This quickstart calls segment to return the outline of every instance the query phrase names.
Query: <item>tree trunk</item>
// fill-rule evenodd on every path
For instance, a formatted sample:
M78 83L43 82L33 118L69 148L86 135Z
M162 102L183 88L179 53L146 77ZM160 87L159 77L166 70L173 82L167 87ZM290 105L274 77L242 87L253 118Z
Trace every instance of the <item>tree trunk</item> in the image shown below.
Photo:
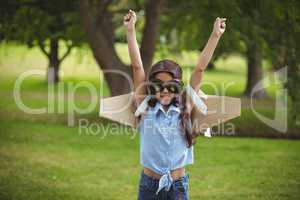
M148 71L151 66L155 51L155 48L156 40L159 28L159 24L161 13L161 9L163 1L164 0L148 0L147 2L146 0L145 13L146 11L145 18L145 25L144 27L142 39L141 46L140 50L144 68L147 73Z
M276 59L274 65L273 63L273 68L274 70L278 70L284 67L285 67L286 55L286 47L282 45L281 45L277 47L276 50Z
M253 45L253 46L248 47L247 54L248 69L246 90L244 91L244 95L248 97L259 98L266 98L267 96L265 89L263 88L257 91L252 90L256 87L262 87L262 81L261 81L263 76L262 67L262 59L261 50L257 45Z
M130 88L130 81L132 81L130 73L129 67L122 63L116 52L114 45L114 30L112 24L112 18L111 14L107 10L107 4L109 4L109 1L98 1L97 10L98 15L95 20L91 13L89 2L88 0L80 0L80 13L82 20L83 25L86 33L88 42L92 50L95 59L102 70L104 77L108 84L110 90L111 96L113 96L127 93L133 88Z
M112 1L107 0L97 1L97 16L93 18L88 0L80 0L80 13L89 44L93 52L93 54L98 64L102 71L107 82L112 96L128 93L133 90L133 85L130 67L125 65L120 59L117 54L114 45L114 25L112 22L112 13L109 12L107 8ZM145 70L146 72L151 64L154 54L156 33L158 28L160 13L160 5L163 0L153 0L147 1L146 8L146 18L141 47L141 54Z
M56 38L51 38L50 43L50 50L48 55L49 62L48 66L47 79L48 84L54 84L58 82L59 80L59 63L60 65L58 54L58 39Z
M300 65L298 62L297 64L296 55L296 50L291 44L287 49L287 55L288 55L286 59L287 67L287 76L288 78L286 84L285 82L285 87L287 88L289 99L290 97L289 110L289 117L291 120L291 125L299 127L300 125L300 113L299 115L300 107L300 81L299 83L300 78L300 74L299 73L300 69Z

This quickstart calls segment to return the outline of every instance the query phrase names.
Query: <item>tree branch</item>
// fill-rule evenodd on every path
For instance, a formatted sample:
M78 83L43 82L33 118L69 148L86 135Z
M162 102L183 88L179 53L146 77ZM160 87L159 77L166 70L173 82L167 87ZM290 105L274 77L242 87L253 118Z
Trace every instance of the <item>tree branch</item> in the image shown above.
M148 0L147 2L146 0L145 15L145 23L142 38L141 45L140 49L143 63L145 69L147 72L150 66L151 66L154 55L156 40L157 33L159 28L159 23L161 14L162 4L165 0L154 0L152 1Z
M74 46L72 43L71 45L67 45L67 50L64 54L60 59L58 59L59 64L60 63L69 55L71 51Z
M113 28L109 26L111 22L112 17L108 10L103 8L98 3L97 8L97 17L96 24L93 16L91 10L88 0L79 0L79 9L83 26L86 33L87 39L90 46L93 52L93 54L99 66L103 70L114 70L112 71L107 71L103 74L109 86L110 91L112 96L126 93L130 91L130 83L125 75L130 75L131 72L129 67L124 64L118 56L114 46L114 41ZM101 10L103 11L101 14L102 18L98 18ZM117 74L114 72L118 72Z
M80 0L79 2L80 8L80 13L82 21L83 26L85 30L89 44L91 47L96 60L102 69L106 69L106 68L114 66L115 68L119 67L123 71L130 71L123 67L124 65L118 56L115 50L114 45L114 33L112 29L109 25L111 23L110 14L99 5L97 7L97 12L103 11L102 16L107 18L98 19L98 23L94 25L94 18L90 10L89 0Z
M45 48L45 44L42 42L38 42L38 44L42 52L49 58L50 58L50 53L47 52Z

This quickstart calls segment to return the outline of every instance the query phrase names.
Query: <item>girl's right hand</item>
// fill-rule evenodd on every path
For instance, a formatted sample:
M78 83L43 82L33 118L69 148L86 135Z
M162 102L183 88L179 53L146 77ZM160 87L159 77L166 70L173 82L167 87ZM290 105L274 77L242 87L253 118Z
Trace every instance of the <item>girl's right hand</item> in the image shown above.
M123 22L125 26L129 29L134 28L135 24L137 20L137 18L135 12L131 10L129 10L128 14L126 14L123 18Z
M225 31L226 27L226 18L223 18L217 17L214 23L213 32L216 36L220 37Z

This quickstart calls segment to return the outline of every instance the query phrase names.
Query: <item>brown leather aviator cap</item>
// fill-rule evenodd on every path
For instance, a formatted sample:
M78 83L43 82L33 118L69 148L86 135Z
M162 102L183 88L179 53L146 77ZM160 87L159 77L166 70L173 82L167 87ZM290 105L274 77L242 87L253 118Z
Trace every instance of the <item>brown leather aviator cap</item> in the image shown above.
M166 72L170 73L173 77L174 79L178 79L181 80L182 78L182 70L180 66L175 62L171 60L161 60L152 66L149 72L148 76L148 80L150 80L154 78L155 74L159 73L160 72Z

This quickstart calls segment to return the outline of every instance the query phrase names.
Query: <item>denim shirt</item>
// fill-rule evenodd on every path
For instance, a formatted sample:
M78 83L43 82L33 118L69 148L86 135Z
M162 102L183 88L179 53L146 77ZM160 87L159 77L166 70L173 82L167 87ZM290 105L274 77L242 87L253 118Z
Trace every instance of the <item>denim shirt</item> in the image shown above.
M181 124L180 113L180 109L174 105L170 105L166 113L161 105L158 101L154 107L149 107L146 113L142 117L138 127L140 134L140 163L144 166L163 176L159 179L159 187L156 194L164 187L168 191L170 188L173 181L170 172L172 170L183 167L194 162L193 147L188 148L184 131Z

